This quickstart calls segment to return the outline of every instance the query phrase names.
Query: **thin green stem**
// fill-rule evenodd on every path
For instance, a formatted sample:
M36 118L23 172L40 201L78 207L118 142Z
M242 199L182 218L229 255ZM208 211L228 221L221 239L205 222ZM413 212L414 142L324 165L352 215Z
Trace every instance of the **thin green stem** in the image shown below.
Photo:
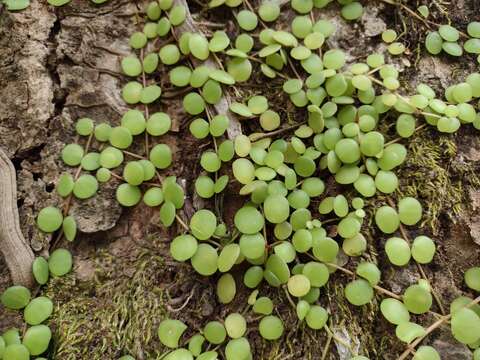
M285 287L283 287L285 293L288 300L292 307L296 310L296 306L289 293L287 288Z
M184 230L188 231L190 230L188 226L181 218L177 213L175 216L177 221L179 222L184 229Z
M384 144L384 147L386 147L392 144L397 143L405 139L406 138L398 137ZM425 123L421 125L417 127L416 127L414 131L415 133L427 127L428 125L429 124Z
M331 341L333 338L333 334L327 331L328 335L328 337L326 343L322 352L322 355L321 360L325 360L328 354L328 352L330 345Z
M429 334L446 322L452 317L451 312L450 314L443 316L427 328L424 334L411 343L408 347L396 360L403 360L407 358L409 354L413 352L417 345L421 343ZM464 307L469 308L476 304L480 303L480 295Z
M305 124L307 122L302 122L286 128L284 128L267 133L261 133L251 134L249 137L251 141L257 141L261 139L284 133L297 128Z
M434 298L439 308L442 315L445 315L445 311L442 302L440 298L433 287L431 285L431 291ZM407 231L403 225L404 224L400 224L399 227L402 236L408 244L412 243L411 239ZM417 263L416 262L417 268L422 278L430 282L421 264ZM395 209L395 204L393 200L390 198L388 198L388 202L391 207Z

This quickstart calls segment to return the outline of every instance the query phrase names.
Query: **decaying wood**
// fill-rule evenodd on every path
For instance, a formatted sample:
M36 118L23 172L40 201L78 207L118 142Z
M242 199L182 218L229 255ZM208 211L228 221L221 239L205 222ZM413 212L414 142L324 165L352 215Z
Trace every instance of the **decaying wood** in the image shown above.
M238 135L242 134L241 124L236 115L229 111L231 100L227 93L224 92L223 96L218 103L214 105L215 110L217 114L228 115L230 122L227 131L228 138L232 140ZM186 0L175 0L174 4L184 6L186 10L186 18L183 24L175 29L176 37L179 38L184 32L199 33L199 27L195 23L190 13L188 4ZM203 63L192 58L192 60L195 66L203 64L204 65L211 68L218 68L217 64L210 58Z
M10 160L0 147L0 249L4 257L11 274L14 284L22 285L30 287L33 283L31 272L31 268L34 257L34 255L29 245L25 239L20 229L16 192L16 175L14 167Z

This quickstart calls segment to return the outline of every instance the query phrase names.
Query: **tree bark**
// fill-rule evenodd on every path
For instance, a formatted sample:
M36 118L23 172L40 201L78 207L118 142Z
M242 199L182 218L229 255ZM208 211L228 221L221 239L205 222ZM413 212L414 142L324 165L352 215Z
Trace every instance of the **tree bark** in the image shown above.
M0 147L0 198L2 202L0 206L0 249L4 257L11 274L14 284L19 285L23 285L29 287L33 285L32 273L31 269L34 255L29 245L25 239L20 229L19 218L17 203L16 175L14 166Z

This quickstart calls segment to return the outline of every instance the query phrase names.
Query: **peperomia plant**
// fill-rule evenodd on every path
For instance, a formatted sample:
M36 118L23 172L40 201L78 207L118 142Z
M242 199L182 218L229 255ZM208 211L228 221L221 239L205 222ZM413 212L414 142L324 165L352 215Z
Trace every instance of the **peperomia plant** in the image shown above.
M143 205L158 209L161 225L173 229L169 255L177 262L189 262L198 275L216 278L216 295L221 304L232 303L239 288L251 290L246 309L207 323L187 340L187 325L178 319L163 318L157 331L160 342L168 349L161 359L176 360L192 359L213 360L223 355L228 360L253 359L254 352L247 335L253 327L266 341L277 341L285 332L285 326L269 296L259 296L266 286L282 289L299 322L313 330L323 330L340 342L330 328L330 311L319 296L322 288L337 278L336 271L351 277L343 292L349 303L361 307L372 302L376 294L384 296L379 308L386 320L394 326L396 337L408 346L398 359L440 359L437 349L419 344L435 329L448 323L455 339L473 349L475 359L480 358L480 298L458 297L446 311L441 298L431 286L422 267L435 259L436 241L415 228L425 215L420 199L400 195L398 171L408 156L406 144L422 127L431 126L444 133L455 133L463 125L479 128L480 73L474 73L439 95L427 84L419 83L412 94L405 94L397 67L386 62L384 54L372 53L362 62L351 61L344 50L332 46L328 39L337 31L334 22L316 17L317 9L334 6L330 0L291 0L289 9L281 2L269 0L251 4L246 0L211 0L209 7L233 13L236 26L232 31L203 32L200 26L191 28L192 18L186 0L151 1L143 11L141 29L130 36L132 53L119 61L126 80L121 95L125 103L131 106L115 123L97 122L88 118L78 119L75 129L80 141L65 146L60 157L73 171L59 175L56 192L65 200L63 209L47 206L38 213L37 221L40 231L62 235L67 241L74 241L78 230L69 203L93 197L105 182L117 182L116 199L124 207ZM50 329L42 324L52 313L53 303L43 296L31 300L30 290L15 285L2 294L2 303L9 309L23 309L28 328L20 345L20 334L11 329L0 338L0 355L5 359L24 359L45 353L51 338ZM183 217L186 189L175 176L165 174L179 158L164 137L179 120L158 105L165 93L179 93L190 135L198 142L201 173L189 187L204 201L189 219ZM366 257L370 240L370 223L383 234L384 253L394 268L416 262L419 278L399 295L383 287L378 265ZM39 285L47 283L49 275L62 276L72 269L72 255L65 249L55 249L48 259L36 258L32 271ZM466 36L448 24L427 35L426 50L434 55L444 51L458 57L464 52L457 41ZM244 200L229 219L216 205L222 193L238 193ZM341 16L347 21L357 21L365 10L359 1L338 0ZM381 36L391 56L401 56L406 49L394 30L388 29ZM471 22L464 48L467 53L479 54L479 24ZM480 268L472 268L465 273L465 284L474 291L480 291ZM267 84L253 93L242 92L239 87L254 78ZM429 313L438 318L430 327L417 323L416 315ZM278 21L283 11L295 14L288 27ZM162 89L155 77L160 68L169 75ZM251 311L257 315L255 325L247 324L245 313ZM368 359L351 349L351 359ZM428 18L428 6L417 9L424 18ZM54 5L65 5L68 1L48 1ZM273 95L268 84L281 90ZM389 124L395 131L395 137L387 130Z

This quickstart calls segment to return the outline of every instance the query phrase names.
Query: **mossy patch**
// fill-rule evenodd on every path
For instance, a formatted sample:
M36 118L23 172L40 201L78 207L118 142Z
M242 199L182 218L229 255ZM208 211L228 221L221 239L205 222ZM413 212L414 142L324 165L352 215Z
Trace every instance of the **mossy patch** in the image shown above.
M468 186L479 187L480 180L474 170L473 164L468 162L461 162L456 159L457 147L454 136L434 135L428 130L410 139L408 149L409 155L398 176L402 183L400 187L402 191L401 196L412 196L421 199L424 206L424 221L421 226L427 225L435 235L439 233L441 216L447 216L449 220L455 222L457 218L466 207L468 203Z
M51 322L54 329L54 347L51 351L53 358L69 360L78 359L114 359L128 353L139 358L156 359L160 347L156 333L157 326L165 314L165 309L162 302L162 290L160 286L163 263L162 258L144 250L132 264L126 264L125 259L113 257L105 252L101 252L96 260L99 269L94 281L90 283L78 283L73 275L55 279L49 283L46 294L55 300L55 310ZM125 274L126 269L132 269L129 275Z

